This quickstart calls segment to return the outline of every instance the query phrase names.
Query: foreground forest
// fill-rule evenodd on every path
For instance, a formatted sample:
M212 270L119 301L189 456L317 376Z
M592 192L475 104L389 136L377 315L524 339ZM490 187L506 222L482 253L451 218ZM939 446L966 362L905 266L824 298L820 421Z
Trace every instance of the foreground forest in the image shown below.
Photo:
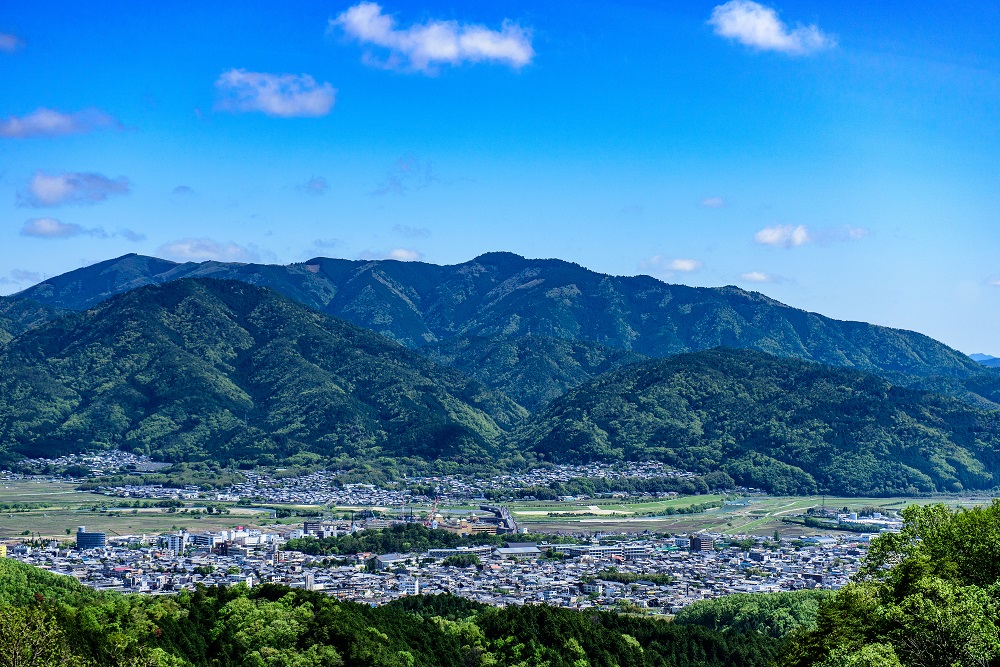
M70 579L6 559L0 561L0 666L183 666L284 667L385 666L608 667L644 666L696 667L980 667L1000 661L1000 510L996 500L991 507L953 511L939 505L906 508L903 532L877 537L856 580L834 594L821 591L730 596L698 603L682 610L673 621L591 610L576 611L543 606L493 608L450 595L409 597L381 607L339 601L320 593L273 586L198 589L166 597L97 593Z

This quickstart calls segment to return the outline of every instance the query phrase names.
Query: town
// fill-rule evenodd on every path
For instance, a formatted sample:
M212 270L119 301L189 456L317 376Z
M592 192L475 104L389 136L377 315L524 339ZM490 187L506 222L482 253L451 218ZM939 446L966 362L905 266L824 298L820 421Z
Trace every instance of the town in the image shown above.
M181 531L156 537L126 536L113 538L78 527L75 544L19 544L8 549L7 556L56 573L72 576L87 585L102 590L164 594L206 586L258 585L266 582L321 591L338 598L380 604L406 595L448 593L495 605L547 604L575 608L642 608L669 614L694 601L740 592L767 592L818 588L835 589L844 585L857 570L867 550L867 535L834 538L818 537L787 541L703 534L683 536L598 537L574 544L519 541L515 532L504 546L464 546L413 553L357 553L331 559L283 549L289 539L351 532L352 526L306 522L299 527L278 531L239 528L215 533L193 534ZM367 527L357 522L352 529L359 532Z

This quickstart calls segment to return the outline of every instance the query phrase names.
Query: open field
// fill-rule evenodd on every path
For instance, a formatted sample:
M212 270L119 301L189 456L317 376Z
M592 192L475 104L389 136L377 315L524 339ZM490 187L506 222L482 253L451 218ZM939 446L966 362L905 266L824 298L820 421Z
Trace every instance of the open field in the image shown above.
M115 508L117 499L88 492L77 492L72 483L28 480L17 480L0 483L0 504L31 503L43 506L29 511L0 511L0 539L13 539L26 536L25 532L45 538L66 539L68 530L73 534L77 526L84 525L90 530L107 532L109 536L135 534L159 534L182 528L194 531L218 530L239 525L255 525L270 519L271 511L229 506L230 515L189 514L182 510L204 507L204 503L191 502L176 512L168 513L159 508ZM91 511L95 505L108 507L108 511Z
M546 503L540 502L508 503L512 513L519 524L534 532L575 533L610 532L636 532L647 530L658 532L684 533L704 530L729 534L771 535L775 530L787 537L816 534L818 529L784 523L781 519L804 513L809 507L819 507L825 502L827 508L836 509L843 508L880 507L897 510L907 505L940 502L952 507L968 507L989 503L990 497L950 496L907 498L872 498L804 497L779 497L759 496L737 499L736 503L694 514L677 514L666 516L660 513L668 507L679 508L722 498L720 496L698 496L673 499L665 502L630 503L619 501L584 501L576 503ZM572 513L597 514L601 516L549 516L549 512L564 515ZM587 508L592 505L598 505L603 512L595 512ZM607 516L612 511L618 512L616 516Z
M720 495L704 495L645 502L630 502L619 499L591 499L576 501L518 501L506 503L518 523L530 531L569 534L590 534L596 532L638 532L645 531L683 533L704 530L729 534L771 535L775 530L787 537L818 533L817 529L782 522L783 518L794 516L825 503L822 497L781 497L759 496L727 499ZM301 523L301 516L274 521L268 507L247 507L212 501L212 505L228 509L230 514L191 513L204 507L206 501L187 501L185 507L169 513L160 508L116 508L116 499L92 493L76 491L71 483L46 481L18 480L0 483L0 504L32 503L40 506L27 511L0 511L0 539L16 539L27 534L63 539L79 525L106 532L111 536L131 534L158 534L182 528L197 532L230 528L235 526L292 525ZM897 510L909 504L940 502L952 507L969 507L990 502L992 497L983 495L906 498L824 498L829 509L872 507ZM367 508L346 506L331 509L307 505L285 505L290 510L323 510L337 516ZM441 505L440 510L444 515L460 516L479 509L477 504ZM670 510L677 512L692 505L723 501L727 504L703 512L666 514ZM408 505L416 517L423 517L430 507ZM399 508L374 508L394 517ZM93 511L95 505L106 509Z

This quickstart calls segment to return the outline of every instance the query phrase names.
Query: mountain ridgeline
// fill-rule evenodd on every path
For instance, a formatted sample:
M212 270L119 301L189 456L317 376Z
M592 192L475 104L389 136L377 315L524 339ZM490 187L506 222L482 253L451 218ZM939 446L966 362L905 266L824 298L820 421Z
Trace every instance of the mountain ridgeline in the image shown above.
M589 342L655 357L726 346L877 372L964 378L984 371L982 366L960 353L922 334L856 322L840 321L786 306L765 296L733 287L703 288L668 284L648 276L618 277L597 273L572 263L551 259L531 259L500 252L486 254L461 264L447 266L390 260L362 261L320 258L286 266L209 262L180 264L150 257L128 255L53 277L16 295L55 309L83 311L117 294L142 286L192 277L226 278L268 287L309 307L387 336L413 349L457 336L514 337L530 335ZM14 326L24 328L26 324L15 320Z
M92 448L118 447L176 461L210 458L223 462L274 462L305 453L330 458L417 457L423 459L489 460L497 454L502 435L527 414L518 404L449 368L439 365L379 335L309 309L270 290L234 281L186 280L141 288L31 330L9 343L0 353L0 441L12 450L6 454L49 455Z

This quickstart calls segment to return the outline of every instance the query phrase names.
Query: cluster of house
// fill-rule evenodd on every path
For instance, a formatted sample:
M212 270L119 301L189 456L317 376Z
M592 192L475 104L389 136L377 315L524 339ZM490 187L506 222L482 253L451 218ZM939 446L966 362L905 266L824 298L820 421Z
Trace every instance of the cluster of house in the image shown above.
M343 483L340 479L346 471L325 470L289 477L261 471L243 472L244 481L230 486L213 496L220 501L321 505L358 505L400 507L410 503L429 503L435 498L447 501L463 501L482 498L487 491L513 492L519 489L548 486L554 483L565 483L575 479L644 479L693 477L694 473L673 469L658 462L631 462L613 466L602 464L545 466L522 472L469 479L453 475L409 477L389 489L363 483ZM138 498L188 498L193 491L197 497L197 488L173 489L154 485L107 486L101 490L111 496ZM424 489L425 493L416 493L411 489Z
M687 536L558 544L508 542L505 546L468 546L414 553L379 554L363 553L327 558L282 549L287 538L305 534L323 534L326 528L313 525L282 533L244 529L198 534L179 532L150 538L142 536L112 538L79 527L75 546L53 543L37 548L22 543L8 548L8 556L59 573L69 575L94 588L134 592L167 593L203 585L256 585L269 582L324 592L337 597L379 604L410 594L447 592L494 605L542 603L578 608L655 607L668 613L694 601L732 593L840 587L856 572L866 551L866 537L817 538L777 544L761 539L732 547L732 538L702 534Z

